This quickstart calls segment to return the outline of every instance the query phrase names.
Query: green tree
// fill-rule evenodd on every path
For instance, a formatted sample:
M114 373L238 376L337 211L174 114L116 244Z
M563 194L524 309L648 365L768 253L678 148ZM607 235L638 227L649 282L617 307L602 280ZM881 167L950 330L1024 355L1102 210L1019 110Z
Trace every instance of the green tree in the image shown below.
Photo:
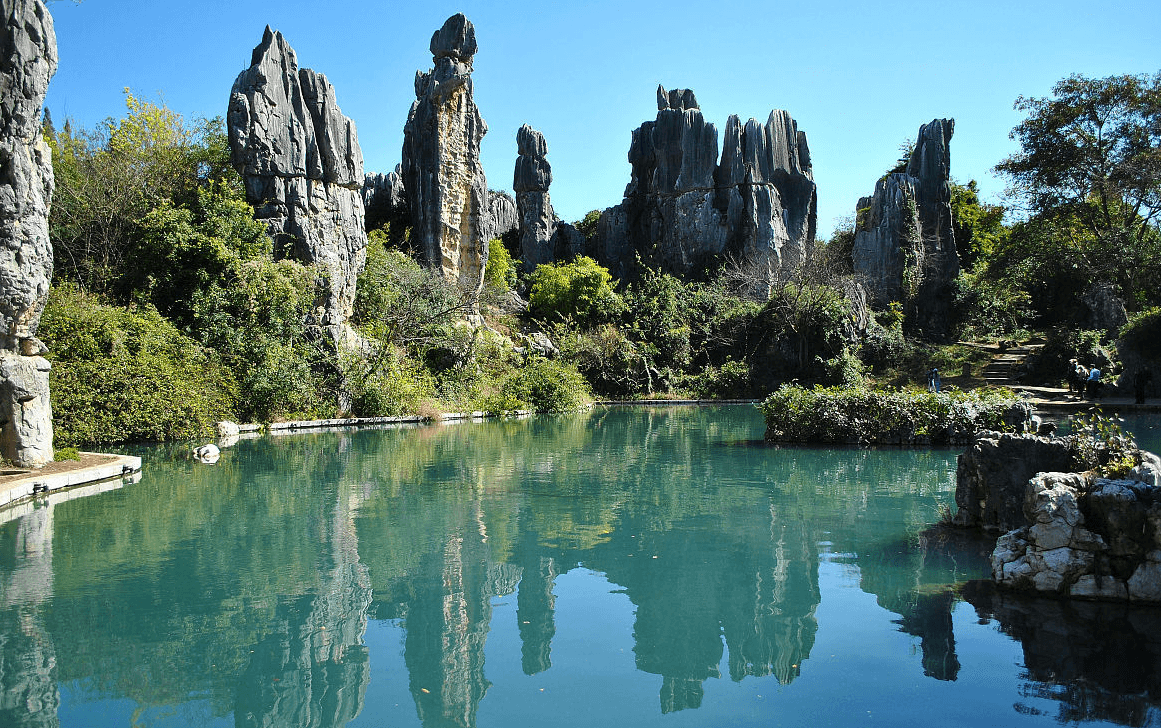
M1013 231L1014 261L1037 244L1053 239L1049 254L1061 265L1071 267L1083 282L1105 282L1117 285L1131 307L1156 301L1161 274L1161 237L1156 226L1161 208L1161 74L1112 76L1098 80L1074 74L1054 85L1051 98L1018 98L1014 107L1029 116L1011 132L1021 149L995 167L1010 180L1009 194L1022 205L1028 216L1023 226ZM1050 280L1047 284L1058 291L1060 286Z
M57 279L72 280L97 293L112 291L118 275L128 267L129 248L143 217L167 201L178 207L195 202L198 190L222 185L241 193L241 180L230 165L225 131L221 118L188 122L164 106L140 100L126 90L126 116L120 119L109 118L90 131L74 131L68 121L60 132L47 136L52 149L56 188L50 214L50 232L53 242Z

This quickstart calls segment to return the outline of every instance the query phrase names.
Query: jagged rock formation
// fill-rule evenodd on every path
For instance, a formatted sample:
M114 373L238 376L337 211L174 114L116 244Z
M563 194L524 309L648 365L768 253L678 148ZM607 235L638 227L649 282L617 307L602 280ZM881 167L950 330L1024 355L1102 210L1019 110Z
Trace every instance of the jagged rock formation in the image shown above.
M488 210L481 227L483 237L489 241L502 238L520 229L520 219L517 201L507 192L489 190Z
M1029 525L1007 533L998 540L992 556L993 578L999 585L1014 589L1086 598L1161 602L1161 488L1134 480L1098 479L1090 485L1082 474L1053 472L1036 475L1028 484L1023 509ZM1161 462L1152 454L1146 468L1156 481L1157 468Z
M1074 457L1067 438L993 433L983 433L957 459L957 484L955 498L958 509L954 521L957 526L1006 531L1027 525L1022 508L1028 482L1036 473L1068 470L1073 467Z
M49 362L41 356L47 350L35 335L47 297L53 268L53 254L48 228L48 217L54 186L51 152L41 133L41 111L48 84L57 67L57 48L52 18L41 0L2 0L4 30L0 36L0 240L0 314L3 318L3 329L0 333L0 455L21 467L40 467L54 459L51 407L49 399Z
M551 166L546 158L547 146L542 133L524 124L517 132L518 155L515 166L513 187L519 212L520 250L525 270L531 271L538 265L571 258L583 252L584 236L571 225L561 222L554 213L548 191L552 181Z
M479 160L480 144L488 129L473 99L472 60L477 48L473 24L460 13L449 18L433 35L430 45L435 67L426 73L417 72L415 83L416 97L405 126L401 171L411 210L413 243L426 264L439 269L448 280L457 282L469 292L482 289L489 239L485 224L490 202L485 175Z
M337 342L345 339L349 330L345 325L352 312L357 277L365 264L366 244L362 190L364 183L363 161L354 123L340 112L333 87L322 74L298 66L296 54L281 34L266 27L261 43L254 49L251 66L237 77L231 94L227 118L232 162L245 181L248 200L255 206L256 217L265 222L275 242L275 256L291 258L320 267L316 325L325 327Z
M856 231L852 254L854 270L865 278L871 293L873 307L882 308L894 300L904 304L905 324L911 331L938 338L945 336L951 323L951 297L949 288L960 269L954 239L950 201L950 157L949 144L954 128L954 119L936 119L921 126L905 172L890 173L878 181L872 197L861 198L857 206Z
M605 211L598 223L594 256L621 277L631 274L630 266L638 254L646 264L682 276L701 276L717 259L729 258L751 269L757 281L769 282L804 258L812 248L816 231L817 197L806 136L786 111L773 110L764 125L753 119L743 124L735 114L727 122L723 149L718 163L717 129L705 120L691 89L666 90L658 86L658 116L633 132L629 155L633 173L622 204Z
M367 232L381 227L385 224L394 224L398 221L406 225L410 223L410 214L405 187L402 178L401 166L397 165L394 171L387 173L369 173L365 175L361 195L365 212L365 228Z

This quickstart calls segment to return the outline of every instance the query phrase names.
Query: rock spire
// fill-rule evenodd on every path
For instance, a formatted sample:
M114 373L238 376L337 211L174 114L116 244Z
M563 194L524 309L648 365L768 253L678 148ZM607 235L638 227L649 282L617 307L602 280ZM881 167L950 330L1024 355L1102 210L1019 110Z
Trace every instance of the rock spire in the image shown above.
M245 181L248 200L254 205L257 218L264 221L275 242L275 255L317 265L325 274L319 280L316 324L325 327L336 341L346 340L349 330L346 325L352 311L357 277L365 264L366 244L362 190L364 183L363 161L354 123L339 110L334 89L324 75L299 67L295 53L281 34L266 27L261 43L254 49L251 66L237 77L231 94L227 118L232 162Z
M543 135L528 125L523 125L517 132L518 155L515 166L513 187L519 212L520 250L525 270L530 271L540 264L572 258L583 251L584 237L572 226L557 219L552 207L549 192L552 179L551 167L547 159L547 145Z
M488 252L488 220L491 202L484 172L479 160L481 141L488 129L473 99L472 62L477 49L473 24L461 13L450 17L432 36L430 47L435 66L427 72L417 72L415 80L416 97L405 125L401 175L411 209L412 241L427 264L440 270L446 278L473 292L481 289Z
M870 290L872 305L881 308L894 300L904 304L906 326L912 331L937 338L945 337L951 325L950 286L960 269L954 238L951 209L949 142L954 130L954 119L936 119L921 126L905 171L888 174L877 182L872 197L860 199L857 208L855 237L852 255L854 270L863 276Z
M806 136L787 112L774 109L764 125L753 118L743 124L737 116L729 116L719 162L717 128L705 120L692 90L663 88L657 87L658 116L633 132L629 153L632 175L622 204L605 211L599 223L595 256L623 277L638 255L648 265L685 277L701 276L721 259L730 258L754 270L759 280L772 281L779 272L796 264L811 250L815 238L817 200Z
M0 333L0 455L21 467L41 467L54 459L52 420L49 393L49 362L41 356L47 350L35 335L48 294L53 268L53 253L48 228L48 217L54 186L51 150L43 138L41 123L42 108L49 81L57 69L57 48L52 18L41 0L0 0L3 28L0 38L0 187L0 314L3 318L3 329Z

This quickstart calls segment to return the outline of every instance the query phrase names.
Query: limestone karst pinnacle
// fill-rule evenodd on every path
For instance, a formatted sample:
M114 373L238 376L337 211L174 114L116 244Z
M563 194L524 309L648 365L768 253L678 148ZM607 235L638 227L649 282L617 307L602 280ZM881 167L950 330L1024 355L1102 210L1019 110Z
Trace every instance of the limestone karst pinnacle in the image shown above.
M950 203L950 142L954 129L954 119L936 119L919 127L916 145L908 160L906 171L888 174L877 182L872 197L860 199L857 207L855 236L852 255L854 269L868 283L872 305L881 308L896 300L904 306L905 324L910 330L938 338L946 334L950 327L951 283L959 273L959 262L955 244Z
M415 98L404 129L401 174L411 211L412 231L411 239L425 263L441 271L446 278L472 293L481 290L488 253L487 221L490 205L487 183L480 161L480 144L488 129L473 99L472 62L476 47L474 26L460 13L449 18L433 35L430 46L435 67L415 75Z
M35 335L46 302L53 269L53 254L47 219L55 184L50 149L43 137L41 125L42 107L49 82L57 67L57 49L52 17L41 0L0 0L4 27L0 35L0 149L0 303L3 329L0 333L0 455L20 467L41 467L54 459L52 420L49 392L49 362L41 355L47 350Z
M276 256L318 265L326 275L320 276L315 324L325 328L337 342L349 339L347 321L352 313L356 280L365 263L367 238L364 229L364 211L361 192L364 184L363 160L354 123L339 110L334 89L324 75L298 66L296 55L280 32L266 28L261 43L254 49L251 66L239 74L231 92L227 120L232 162L244 179L248 199L274 239Z

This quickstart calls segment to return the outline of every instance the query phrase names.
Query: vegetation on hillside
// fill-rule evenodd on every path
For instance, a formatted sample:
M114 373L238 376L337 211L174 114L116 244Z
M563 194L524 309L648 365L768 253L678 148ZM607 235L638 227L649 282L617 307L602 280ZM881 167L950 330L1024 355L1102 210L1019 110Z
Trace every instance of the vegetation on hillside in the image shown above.
M905 302L869 311L850 266L854 218L774 281L727 259L700 281L688 281L639 265L626 280L616 280L597 261L584 257L541 266L525 276L503 241L491 241L483 293L463 291L410 256L406 222L393 218L370 232L367 265L358 281L353 324L362 338L358 349L342 353L307 327L317 276L311 267L276 258L269 238L246 201L220 119L186 120L165 107L126 94L126 114L87 130L45 125L57 179L50 223L57 268L40 334L49 346L58 444L185 438L207 433L216 419L261 420L471 410L502 413L520 410L559 411L581 407L593 397L763 398L771 407L805 412L815 383L871 407L875 383L903 386L922 381L931 365L961 375L967 387L987 356L979 348L939 345L904 337ZM1020 98L1015 105L1027 118L1012 132L1021 149L996 167L1012 184L1003 205L982 201L975 181L952 184L951 208L962 269L955 302L960 338L999 342L1041 334L1047 343L1029 372L1049 383L1059 383L1068 357L1115 365L1118 341L1140 366L1161 362L1156 343L1161 299L1161 75L1063 79L1048 98ZM1125 329L1094 319L1089 299L1100 288L1127 307ZM596 236L600 215L595 209L573 225L588 238ZM957 395L922 401L922 411L951 407Z

